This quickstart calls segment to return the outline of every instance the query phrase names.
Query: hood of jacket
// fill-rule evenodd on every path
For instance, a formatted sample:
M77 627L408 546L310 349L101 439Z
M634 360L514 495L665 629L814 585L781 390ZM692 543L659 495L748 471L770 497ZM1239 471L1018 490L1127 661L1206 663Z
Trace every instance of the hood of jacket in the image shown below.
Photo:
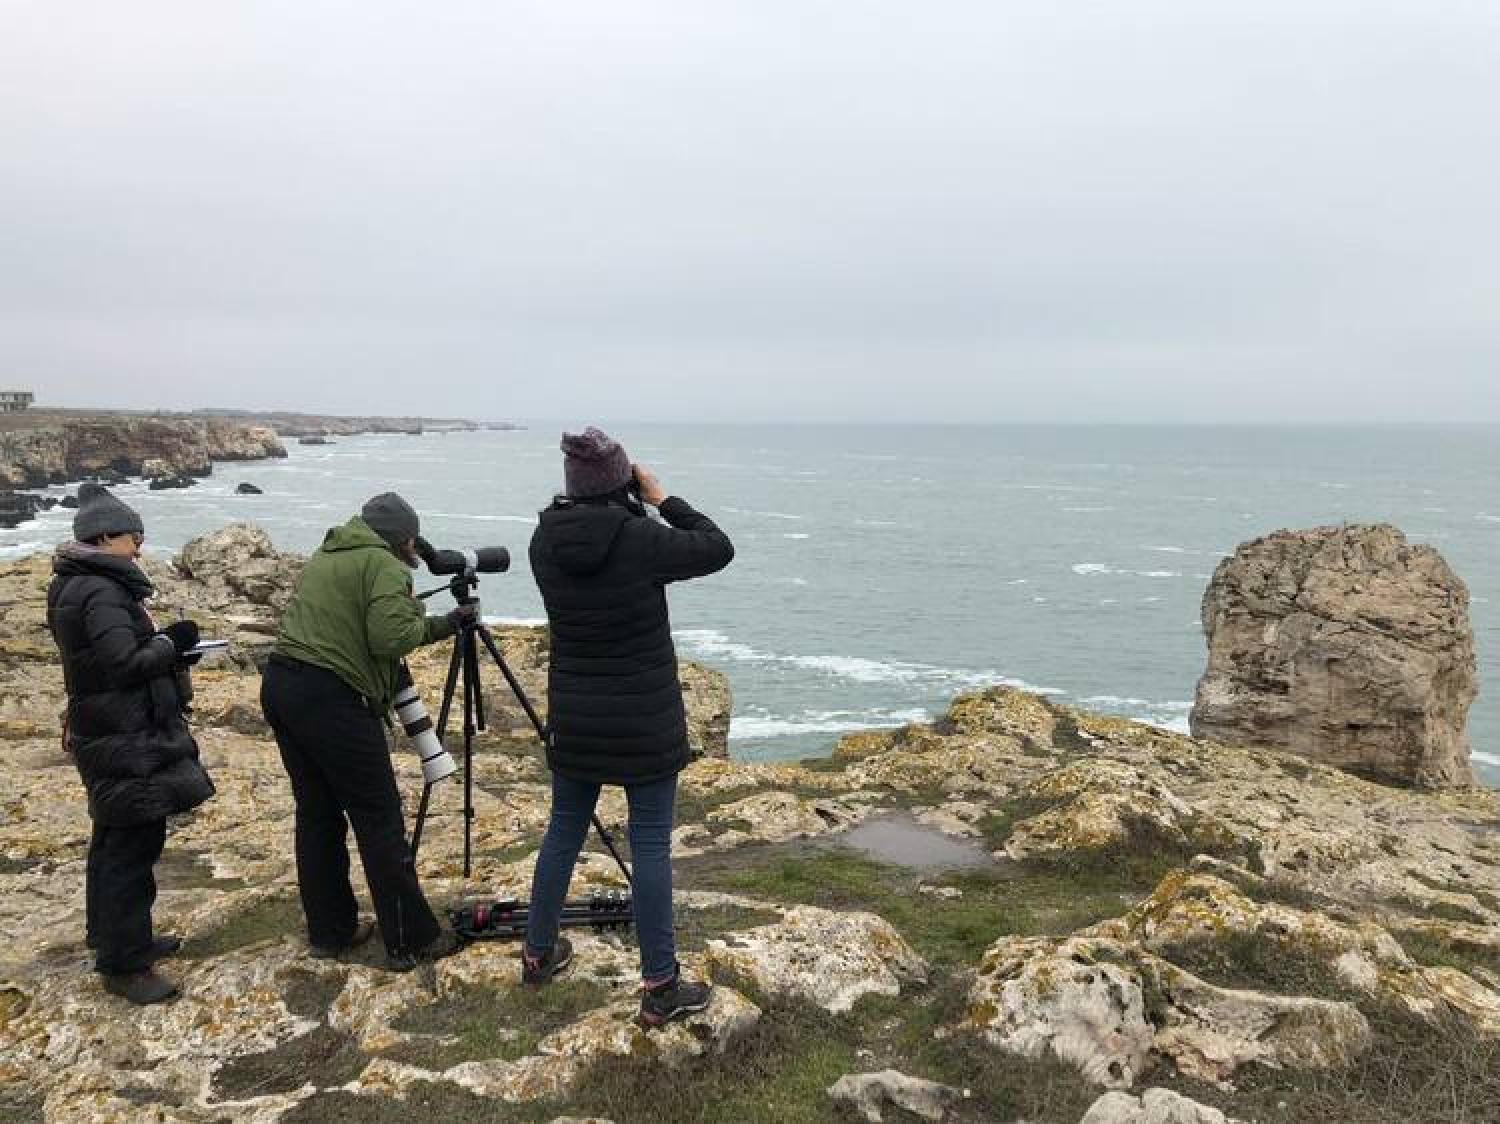
M53 572L61 577L84 576L99 576L111 578L125 587L136 600L146 600L154 591L151 581L133 560L109 553L87 543L71 542L61 546L56 550L53 560Z
M623 508L613 504L581 504L568 501L561 501L540 514L541 548L563 572L576 575L585 575L597 572L605 566L621 530L628 521L638 517Z
M393 553L388 543L369 527L362 517L356 515L343 525L331 528L326 534L321 546L321 550L333 552L372 548Z

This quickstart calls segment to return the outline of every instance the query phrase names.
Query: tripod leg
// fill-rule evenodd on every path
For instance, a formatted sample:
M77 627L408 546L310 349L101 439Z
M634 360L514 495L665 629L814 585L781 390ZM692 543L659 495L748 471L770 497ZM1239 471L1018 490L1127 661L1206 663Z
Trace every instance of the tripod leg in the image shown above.
M433 782L426 782L424 786L420 800L410 846L412 859L415 861L419 848L428 812Z
M464 877L469 878L472 867L472 839L475 814L473 799L473 743L477 729L483 725L481 688L476 642L473 629L466 629L461 633L464 695Z
M458 680L458 676L462 661L463 634L459 632L454 638L449 667L445 681L436 732L438 738L441 742L445 737L448 720Z
M504 659L492 635L484 625L480 624L474 630L483 641L491 657L502 673L517 700L527 715L543 745L547 745L547 731L537 712ZM628 885L633 886L633 877L606 828L596 814L591 817L593 826L608 851L621 870Z
M501 671L509 687L526 714L540 739L546 743L546 730L537 712L503 657L492 635L485 626L481 625L475 628L493 660Z

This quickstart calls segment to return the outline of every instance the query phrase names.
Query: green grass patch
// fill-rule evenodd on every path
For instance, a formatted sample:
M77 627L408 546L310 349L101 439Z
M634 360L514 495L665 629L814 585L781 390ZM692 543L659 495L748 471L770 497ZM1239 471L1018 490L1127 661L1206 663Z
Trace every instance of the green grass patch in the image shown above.
M719 890L786 904L807 904L836 910L873 912L891 922L922 954L940 966L967 967L976 963L984 949L1001 935L1064 933L1121 913L1156 884L1160 872L1091 864L1077 868L1010 863L940 872L914 870L876 861L839 848L794 847L742 849L729 858L711 856L681 864L677 882L685 888ZM962 897L947 899L918 893L917 885L927 880L961 889Z
M342 974L323 974L298 965L291 973L292 977L283 994L283 1000L290 1012L300 1017L324 1019L345 985Z
M356 1078L367 1062L350 1037L323 1025L306 1034L292 1039L267 1052L229 1059L214 1075L214 1089L218 1098L235 1100L293 1091L310 1082L322 1088L336 1087Z
M1171 962L1212 984L1227 988L1242 988L1285 995L1332 999L1353 999L1357 994L1339 978L1329 962L1314 955L1310 951L1289 947L1251 933L1224 932L1209 940L1196 941L1175 947L1167 954Z
M229 915L221 926L200 937L187 939L180 955L185 959L199 960L220 956L268 940L273 940L305 932L305 922L300 903L294 898L266 898L240 912Z
M394 1025L395 1029L410 1033L435 1036L429 1041L401 1045L391 1056L402 1061L439 1071L469 1061L492 1059L513 1060L533 1053L541 1039L571 1023L584 1014L607 1003L612 996L608 989L590 981L563 979L541 988L517 987L502 990L466 989L432 1004L409 1010Z
M1162 1083L1188 1096L1248 1121L1294 1121L1298 1124L1491 1124L1500 1119L1500 1040L1485 1037L1459 1018L1442 1018L1430 1023L1397 1008L1365 1009L1374 1035L1372 1048L1347 1068L1324 1071L1272 1070L1249 1066L1236 1075L1234 1092L1168 1075L1153 1075L1152 1083Z
M410 1124L414 1121L457 1122L464 1124L545 1124L559 1115L555 1104L516 1106L498 1099L484 1098L449 1083L417 1083L403 1099L356 1094L341 1091L320 1093L299 1103L280 1117L280 1124Z
M675 919L675 942L679 951L697 952L705 949L707 940L721 937L727 933L746 930L779 921L781 915L775 911L734 906L716 906L708 909L677 909Z
M1406 953L1420 964L1433 967L1451 967L1467 973L1482 970L1500 974L1500 952L1485 946L1456 940L1425 932L1408 931L1399 934L1398 939Z

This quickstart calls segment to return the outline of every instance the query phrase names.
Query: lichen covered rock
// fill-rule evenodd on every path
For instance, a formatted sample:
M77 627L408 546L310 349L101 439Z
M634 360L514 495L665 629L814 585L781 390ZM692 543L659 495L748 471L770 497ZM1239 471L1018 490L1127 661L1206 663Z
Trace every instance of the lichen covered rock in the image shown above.
M871 913L839 913L807 906L790 908L780 921L707 942L706 962L711 970L748 978L765 994L806 1000L833 1012L847 1011L864 995L898 995L905 984L926 979L928 968L924 961L889 923Z

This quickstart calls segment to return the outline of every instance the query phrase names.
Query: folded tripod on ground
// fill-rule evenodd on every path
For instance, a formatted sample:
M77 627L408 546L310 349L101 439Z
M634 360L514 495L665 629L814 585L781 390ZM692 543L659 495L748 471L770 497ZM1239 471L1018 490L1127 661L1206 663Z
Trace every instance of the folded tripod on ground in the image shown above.
M440 751L451 709L462 683L464 803L464 874L467 879L472 870L473 786L473 743L476 732L486 728L478 651L481 640L545 747L548 732L485 625L478 618L460 627L453 644L436 730ZM455 932L471 940L523 936L529 911L527 902L504 898L491 903L472 903L449 910ZM564 926L589 926L599 929L627 929L633 921L631 895L611 893L565 901L561 921ZM447 589L459 605L477 604L478 565L474 556L435 550L425 558L433 573L453 574L449 585L419 595L425 599ZM427 769L431 751L418 743L424 762L424 785L412 838L413 859L419 847L434 786L454 770ZM632 877L611 836L596 814L592 818L593 828L631 887ZM404 710L397 711L413 740L431 728L424 715L413 726ZM499 552L504 563L493 563L496 572L508 567L508 557Z

